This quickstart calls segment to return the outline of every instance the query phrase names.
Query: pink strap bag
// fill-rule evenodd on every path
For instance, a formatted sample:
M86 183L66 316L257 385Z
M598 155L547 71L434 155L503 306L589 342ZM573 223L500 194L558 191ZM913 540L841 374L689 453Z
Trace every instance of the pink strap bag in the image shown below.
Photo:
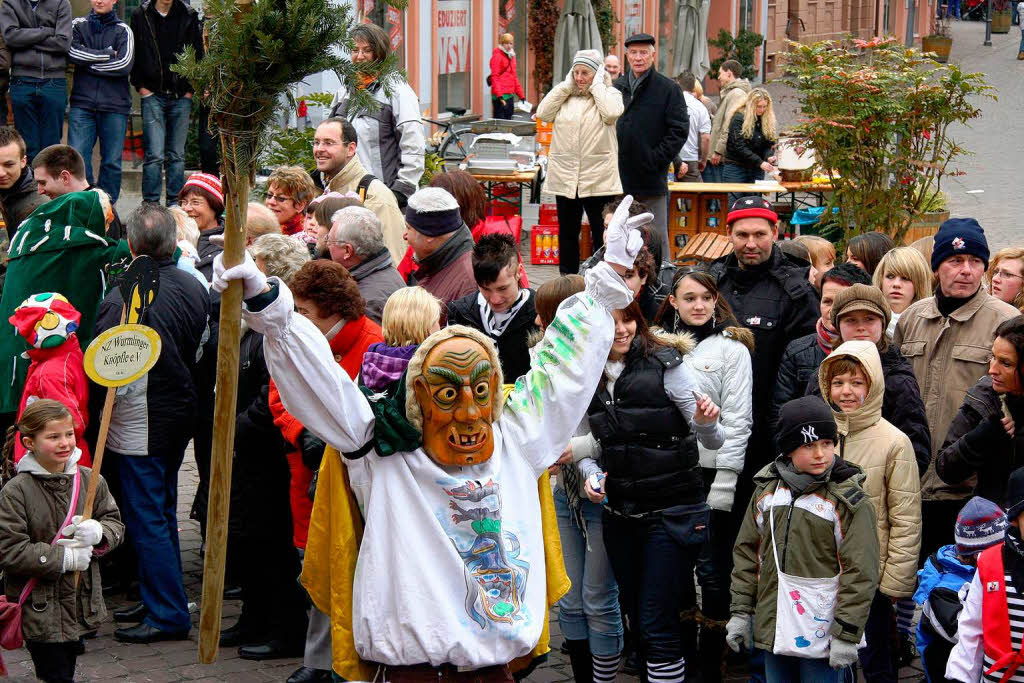
M23 644L22 629L22 609L25 602L37 583L37 578L31 578L24 587L16 603L9 602L6 596L0 594L0 645L3 649L12 650L20 648ZM57 533L51 542L53 546L62 537L61 532L71 521L77 507L81 484L81 477L80 470L76 470L74 478L70 505L65 520L59 527ZM8 674L0 653L0 676Z

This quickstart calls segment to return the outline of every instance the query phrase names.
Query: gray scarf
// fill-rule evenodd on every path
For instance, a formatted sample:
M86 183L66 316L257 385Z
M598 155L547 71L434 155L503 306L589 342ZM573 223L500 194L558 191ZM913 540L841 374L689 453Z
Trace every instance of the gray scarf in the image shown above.
M836 462L835 458L826 470L820 474L816 475L797 471L793 465L791 459L785 455L781 455L774 461L780 477L790 489L794 499L816 486L827 483Z

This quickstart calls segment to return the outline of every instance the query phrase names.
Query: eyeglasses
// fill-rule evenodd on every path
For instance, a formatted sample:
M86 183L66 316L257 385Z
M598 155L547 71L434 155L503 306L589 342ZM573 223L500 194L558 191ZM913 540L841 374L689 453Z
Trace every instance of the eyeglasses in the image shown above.
M292 200L294 201L292 197L283 195L273 194L266 194L266 200L273 200L278 203L282 203L286 201Z
M330 140L314 140L311 146L315 149L319 147L326 148L335 147L344 143L340 141Z
M1024 280L1024 275L1019 275L1002 269L998 269L993 273L993 277L1006 278L1016 278Z

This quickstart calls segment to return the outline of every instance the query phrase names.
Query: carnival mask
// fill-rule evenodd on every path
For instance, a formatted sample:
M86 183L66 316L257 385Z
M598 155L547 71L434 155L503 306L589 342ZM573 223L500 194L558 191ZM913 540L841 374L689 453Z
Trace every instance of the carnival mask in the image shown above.
M424 359L421 374L415 378L413 388L423 416L423 450L439 464L446 466L465 466L483 463L491 457L494 448L491 424L495 401L501 401L498 373L484 347L473 339L456 336L442 341L432 348Z
M32 295L16 308L9 321L33 348L42 349L56 348L65 342L78 328L81 315L65 297L58 293L47 292Z

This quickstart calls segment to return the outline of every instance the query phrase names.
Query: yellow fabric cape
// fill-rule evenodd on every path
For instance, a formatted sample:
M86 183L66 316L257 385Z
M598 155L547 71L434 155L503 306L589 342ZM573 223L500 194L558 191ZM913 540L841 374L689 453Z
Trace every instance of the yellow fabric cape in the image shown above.
M363 521L349 482L347 470L338 451L328 445L320 468L316 494L311 517L301 581L317 608L331 617L333 670L348 681L373 681L377 666L361 660L355 650L353 633L352 600L354 575L363 529ZM538 493L542 518L546 575L547 603L549 609L569 590L570 582L565 570L549 476L546 472L538 481ZM531 653L510 663L513 672L525 669L535 659L550 652L548 618L546 614L542 616L544 627L536 647Z

